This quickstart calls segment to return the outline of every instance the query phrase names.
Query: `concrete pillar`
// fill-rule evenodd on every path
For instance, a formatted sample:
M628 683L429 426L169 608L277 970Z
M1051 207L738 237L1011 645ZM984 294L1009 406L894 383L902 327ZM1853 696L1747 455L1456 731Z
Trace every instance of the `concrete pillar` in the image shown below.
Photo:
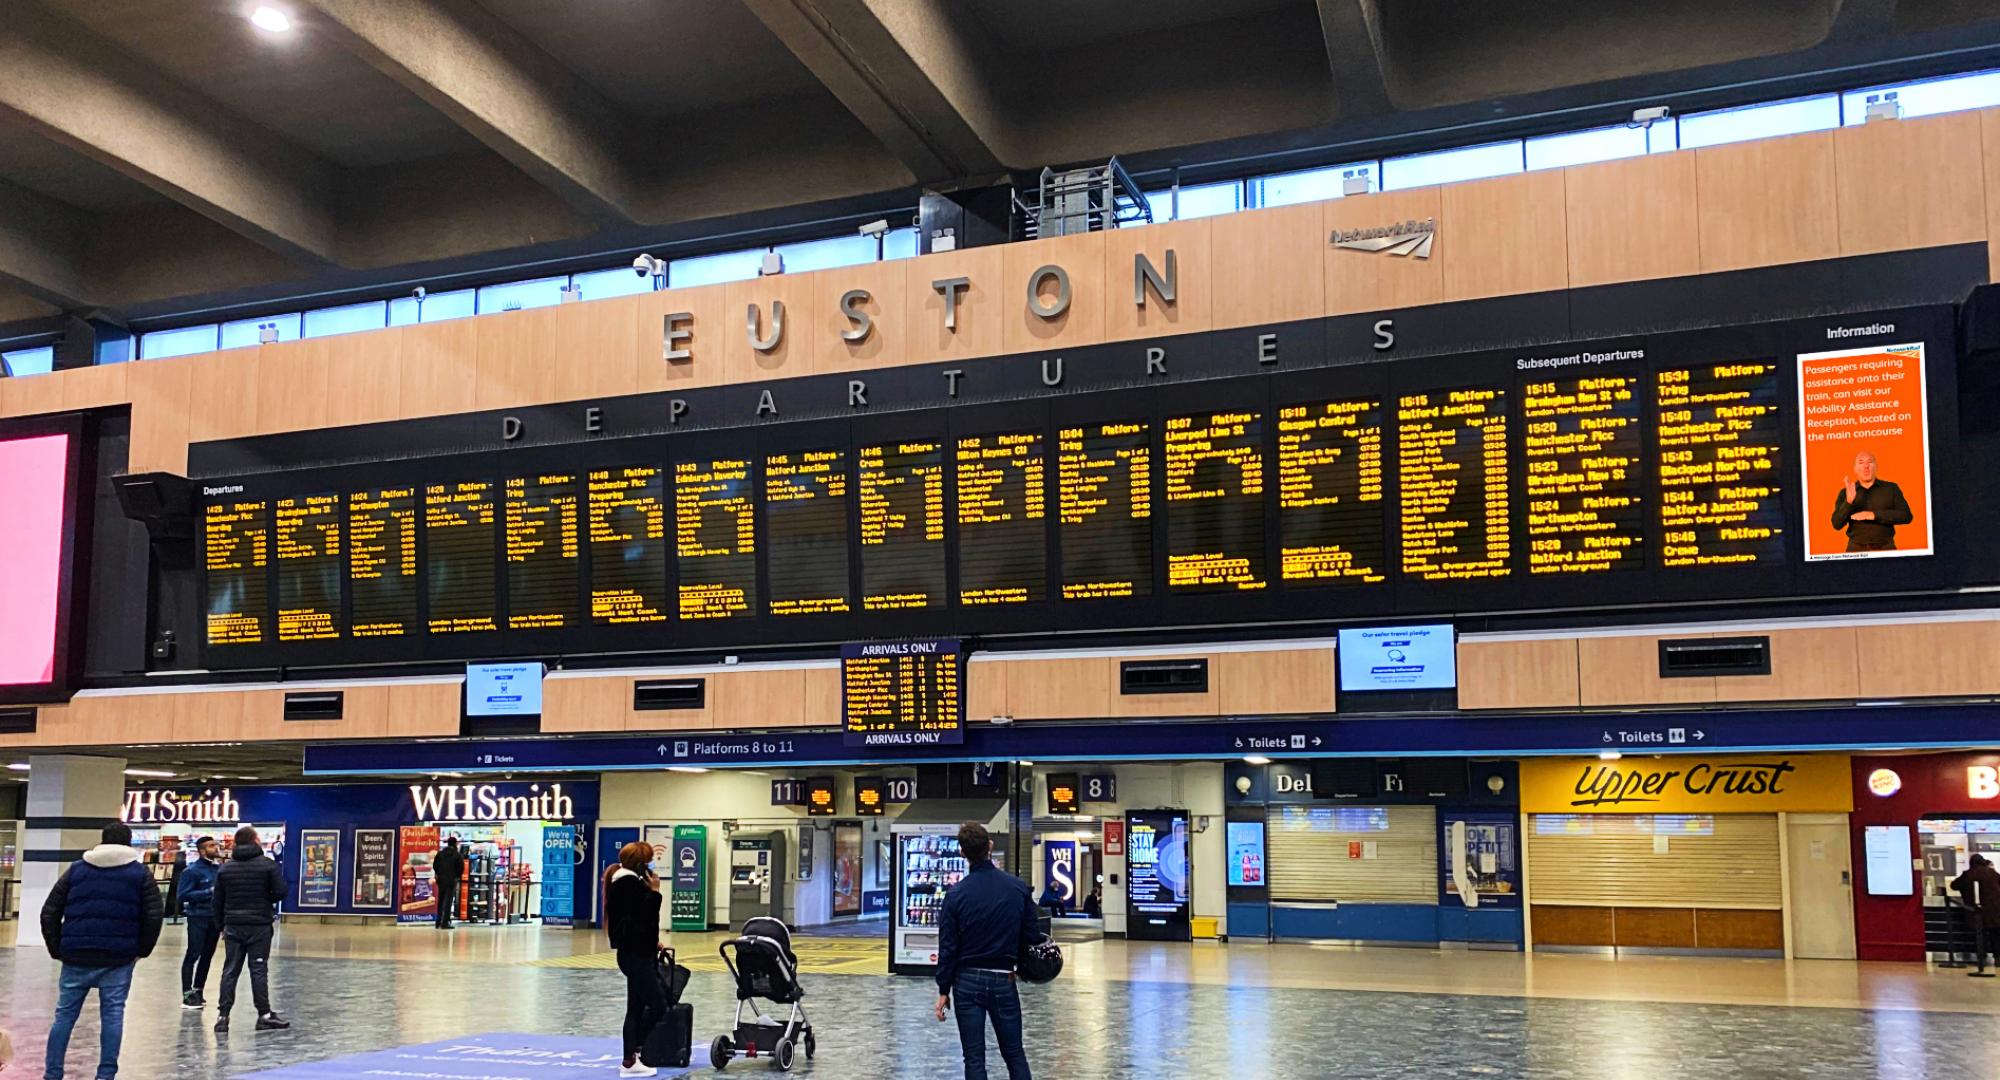
M100 830L119 819L123 802L125 761L121 758L74 755L30 756L21 862L22 893L16 946L40 949L43 944L39 923L40 909L58 879L82 853L100 842Z

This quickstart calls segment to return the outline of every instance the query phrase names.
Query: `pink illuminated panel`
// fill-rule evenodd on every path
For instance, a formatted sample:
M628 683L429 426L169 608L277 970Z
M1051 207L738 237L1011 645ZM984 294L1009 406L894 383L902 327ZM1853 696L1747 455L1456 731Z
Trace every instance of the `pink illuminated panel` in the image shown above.
M0 442L0 559L0 687L44 684L53 681L58 625L58 599L62 564L69 436L59 434Z

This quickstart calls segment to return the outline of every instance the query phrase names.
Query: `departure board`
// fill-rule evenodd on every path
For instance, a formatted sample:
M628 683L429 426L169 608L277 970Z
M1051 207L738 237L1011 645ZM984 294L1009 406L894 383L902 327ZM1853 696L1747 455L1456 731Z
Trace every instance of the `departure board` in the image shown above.
M955 484L957 508L960 603L971 606L1034 603L1046 599L1047 552L1046 519L1046 460L1042 433L1023 431L968 436L957 439Z
M207 504L203 520L203 559L207 583L206 641L212 646L264 644L270 619L268 572L270 549L267 501L246 499Z
M1405 395L1399 399L1397 436L1402 568L1405 575L1425 581L1501 578L1511 573L1512 542L1507 390L1495 387L1473 387Z
M510 477L505 481L504 518L510 630L559 629L577 624L579 603L580 532L577 478L574 473L554 472L525 477Z
M1785 430L1780 415L1779 371L1775 363L1723 362L1656 372L1656 432L1663 567L1777 563L1785 560L1780 463Z
M1228 410L1167 418L1164 430L1164 463L1167 516L1169 590L1175 592L1240 592L1261 590L1267 586L1265 559L1264 469L1261 414L1251 410Z
M587 474L585 516L590 578L590 612L592 623L604 626L640 625L667 621L667 515L663 470L652 465L592 470Z
M817 449L766 454L763 475L768 557L768 601L770 614L782 616L848 612L850 588L848 549L848 478L842 449Z
M845 740L848 745L916 745L955 744L963 742L964 710L961 642L950 639L849 644L842 647L842 691Z
M675 464L675 546L679 576L678 612L682 621L752 617L756 614L756 570L758 542L755 521L755 492L749 459L705 457Z
M1290 584L1373 584L1387 579L1386 507L1382 407L1380 399L1351 399L1285 406L1279 410L1277 453L1282 580Z
M1646 527L1641 429L1643 381L1639 375L1608 374L1528 383L1522 395L1528 531L1528 567L1531 574L1595 572L1643 568Z
M1058 433L1058 526L1061 548L1061 597L1066 600L1143 597L1152 593L1152 468L1149 426L1143 419L1063 427Z
M934 440L912 440L861 447L858 459L861 561L864 608L873 612L941 607L946 603L945 558L945 467L942 443Z
M401 486L348 494L347 568L352 600L350 635L356 639L398 637L417 632L419 619L418 592L417 500L415 488Z
M342 578L342 543L341 500L337 494L321 494L280 498L275 502L273 551L277 567L276 631L279 642L336 640L341 636Z
M496 592L495 541L495 484L484 480L427 486L425 493L424 526L427 544L426 573L429 630L434 634L485 633L499 629Z

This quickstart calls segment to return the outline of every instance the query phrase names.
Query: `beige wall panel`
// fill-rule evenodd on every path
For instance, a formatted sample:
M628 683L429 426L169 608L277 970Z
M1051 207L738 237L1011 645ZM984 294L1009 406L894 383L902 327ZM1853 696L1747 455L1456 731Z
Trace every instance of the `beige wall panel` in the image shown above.
M259 346L242 351L256 354L257 404L257 429L261 434L324 428L328 422L328 342L323 338Z
M261 432L257 410L259 395L258 348L242 348L195 355L185 359L191 369L189 408L189 441L198 442L247 436Z
M1326 263L1321 247L1327 239L1321 232L1322 209L1315 202L1286 207L1249 211L1215 220L1212 230L1213 325L1218 329L1321 317L1324 312Z
M476 409L489 409L546 403L556 399L556 332L557 306L475 316L477 371Z
M12 378L0 379L0 416L29 416L57 412L63 409L63 382L68 376L60 371L47 374Z
M840 727L843 721L842 703L841 670L834 668L808 668L803 672L804 689L800 727Z
M171 694L172 717L171 724L172 741L178 743L224 741L241 737L246 693L235 691Z
M1989 256L1989 280L2000 280L2000 109L1989 108L1979 111L1982 135L1984 190Z
M1426 259L1334 247L1330 241L1332 231L1382 227L1408 220L1437 219L1441 213L1441 194L1437 186L1335 199L1316 204L1322 208L1320 239L1325 265L1325 313L1334 315L1385 310L1440 303L1443 298L1443 269L1452 252L1450 237L1441 235L1434 240L1432 254Z
M804 716L805 679L803 668L729 671L707 675L707 690L711 728L732 731L800 726Z
M176 357L168 360L133 362L127 375L127 390L132 402L132 430L129 466L132 472L163 471L181 474L186 473L189 432L189 407L193 364Z
M556 678L545 681L541 729L545 732L600 732L625 730L630 701L629 694L630 680L616 677Z
M2000 691L2000 622L1943 621L1927 623L1891 624L1857 627L1858 698L1960 695L1990 695Z
M1468 709L1539 708L1574 708L1580 704L1577 639L1460 642L1457 649L1460 708Z
M1565 169L1564 183L1567 217L1569 283L1572 288L1640 280L1691 275L1699 272L1695 154L1689 151L1644 156Z
M571 401L638 393L638 325L636 314L643 298L621 297L602 300L566 303L555 308L555 401Z
M65 706L42 706L37 709L36 729L33 733L0 735L0 750L11 749L23 749L45 746L64 745L57 734L69 728L69 708ZM17 757L8 757L8 762L20 759Z
M912 296L907 282L910 259L894 260L848 267L813 274L805 308L797 312L797 328L810 352L810 371L817 374L864 374L870 370L907 362L905 335ZM840 300L847 291L859 289L870 296L856 306L872 320L867 335L858 341L848 342L840 336L855 326L841 311Z
M1563 169L1539 171L1450 185L1442 187L1438 246L1450 252L1443 266L1444 300L1451 301L1556 290L1567 288L1567 233Z
M62 408L69 410L109 407L125 403L129 400L127 387L130 362L65 371L59 374L62 397ZM28 382L32 380L23 379L17 381Z
M725 382L734 383L761 382L812 374L814 306L828 272L778 275L727 284L724 316L717 331L723 342ZM774 347L760 351L752 346L748 331L749 307L754 303L758 309L758 336L768 338L775 328L776 304L783 307L782 331Z
M1658 676L1658 636L1620 636L1616 637L1587 637L1578 639L1580 698L1584 707L1649 704L1704 703L1716 700L1716 679L1707 677L1663 679ZM1691 634L1678 637L1701 637L1710 635Z
M463 687L461 682L400 684L389 687L389 725L393 735L403 737L456 735L460 729L460 714L462 709Z
M1104 232L1090 233L1005 245L1000 293L1004 311L1002 345L1008 354L1098 343L1105 340L1105 312L1107 293ZM1031 274L1044 265L1060 266L1069 277L1072 297L1067 311L1047 320L1030 311L1027 287ZM1044 280L1038 293L1044 305L1055 302L1058 291L1052 277Z
M997 715L1007 715L1010 706L1008 698L1012 667L1011 662L983 662L965 665L966 679L966 718L970 721L986 721Z
M908 362L917 363L998 355L1003 349L1003 317L1012 310L1010 298L1024 294L1025 282L1009 283L1003 275L1002 247L990 246L917 257L908 261L905 284L910 298L902 352ZM967 277L970 285L957 292L955 332L945 329L945 296L932 286L938 280Z
M392 421L401 417L402 361L403 333L399 330L341 335L323 339L326 350L324 360L327 369L326 422L331 427Z
M1104 340L1112 341L1206 331L1213 327L1212 218L1104 231ZM1132 287L1136 276L1136 257L1142 252L1164 280L1167 272L1167 252L1174 252L1176 296L1174 303L1164 303L1150 285L1146 288L1144 306L1134 304Z
M472 411L476 406L478 376L476 316L403 328L402 363L399 409L402 418L425 417Z
M1218 712L1226 716L1269 714L1327 713L1335 711L1335 654L1332 648L1222 653L1210 667L1219 680Z
M1119 660L1111 659L1106 662L1110 704L1108 715L1116 717L1205 717L1218 715L1221 692L1219 684L1220 660L1217 654L1191 653L1175 657L1156 657L1160 659L1207 659L1211 678L1206 693L1148 694L1127 695L1118 692Z
M720 385L724 382L726 356L732 324L726 317L728 287L722 284L697 288L667 290L634 297L636 384L640 393ZM666 315L683 313L692 317L675 325L690 335L677 344L691 353L689 360L670 363L665 360ZM741 311L732 326L736 340L741 340L745 329Z
M1016 719L1099 718L1111 715L1112 699L1116 681L1116 661L1109 658L1080 658L1012 661L1008 678L1008 713Z
M1746 141L1694 150L1701 271L1714 272L1832 258L1839 254L1839 221L1835 212L1834 145L1832 132L1817 132L1775 139Z
M323 726L330 732L341 738L388 738L396 734L392 728L390 717L390 687L386 685L347 686L343 691L343 715L342 720L313 727ZM287 724L287 728L299 725Z
M1719 677L1715 680L1717 701L1844 700L1859 696L1857 630L1853 627L1781 629L1769 632L1772 674L1768 676L1741 676Z
M1923 118L1844 127L1833 133L1836 165L1836 192L1842 256L1987 240L1987 228L1980 114L1963 112Z

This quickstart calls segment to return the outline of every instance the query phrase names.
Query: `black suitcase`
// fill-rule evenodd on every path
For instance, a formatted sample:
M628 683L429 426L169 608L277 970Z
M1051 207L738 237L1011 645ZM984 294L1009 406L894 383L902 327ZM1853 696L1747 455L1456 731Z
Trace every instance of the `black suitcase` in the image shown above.
M656 1068L678 1068L688 1066L691 1059L693 1006L683 1003L669 1006L665 1015L649 1032L638 1055L644 1065Z

